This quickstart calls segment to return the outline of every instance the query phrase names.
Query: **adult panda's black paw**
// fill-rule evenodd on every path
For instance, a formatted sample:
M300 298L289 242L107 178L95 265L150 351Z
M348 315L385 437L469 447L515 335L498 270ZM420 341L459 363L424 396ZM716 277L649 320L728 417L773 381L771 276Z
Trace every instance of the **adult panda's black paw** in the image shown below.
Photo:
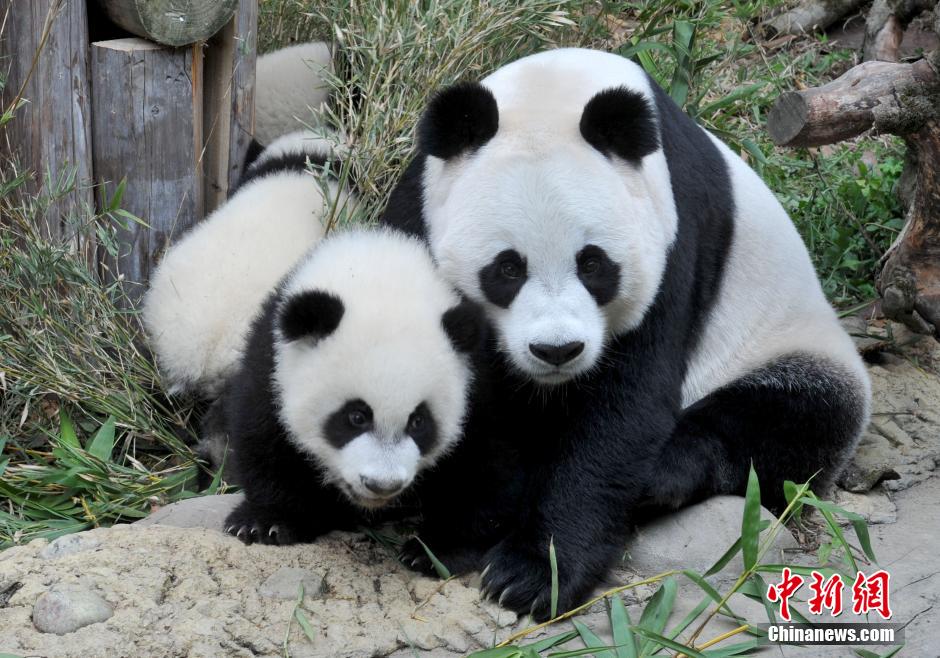
M478 571L481 567L484 551L471 547L450 547L431 541L429 544L425 542L434 555L447 569L451 575L458 575L474 571ZM425 575L432 576L439 575L425 548L417 538L411 538L405 542L399 554L399 560L409 568Z
M280 518L265 512L253 506L247 501L243 501L229 515L226 519L224 527L225 532L237 538L247 545L258 543L269 545L287 545L296 543L298 539L291 527Z
M551 568L548 550L535 550L532 543L515 540L510 536L488 551L484 557L485 566L482 575L482 589L484 596L521 616L529 613L538 623L551 619ZM576 573L564 570L563 564L559 562L559 580L558 603L556 614L560 614L579 604L594 584Z

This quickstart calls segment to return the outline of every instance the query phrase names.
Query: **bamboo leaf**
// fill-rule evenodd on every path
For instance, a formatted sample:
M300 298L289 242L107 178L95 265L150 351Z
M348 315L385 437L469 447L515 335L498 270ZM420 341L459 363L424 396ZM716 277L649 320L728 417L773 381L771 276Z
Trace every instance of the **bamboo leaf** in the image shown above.
M558 569L556 553L553 541L551 537L549 547L549 555L551 574L551 588L550 611L550 618L554 619L557 615L558 609L558 600L559 588Z
M447 568L434 554L431 550L417 535L415 538L421 545L428 556L438 576L442 579L448 579L451 577L451 573Z
M745 570L750 570L756 565L758 557L758 550L760 530L760 514L761 510L760 499L760 488L758 478L752 463L749 470L742 523L741 545Z
M109 461L114 446L115 424L115 420L112 415L101 427L91 441L87 449L90 454L105 462Z
M572 621L575 627L586 647L596 649L595 658L616 658L614 652L608 649L604 650L607 645L583 623L576 619Z
M635 638L630 628L632 623L625 605L619 594L610 598L611 606L610 616L613 641L616 646L615 651L617 658L637 658L637 648Z

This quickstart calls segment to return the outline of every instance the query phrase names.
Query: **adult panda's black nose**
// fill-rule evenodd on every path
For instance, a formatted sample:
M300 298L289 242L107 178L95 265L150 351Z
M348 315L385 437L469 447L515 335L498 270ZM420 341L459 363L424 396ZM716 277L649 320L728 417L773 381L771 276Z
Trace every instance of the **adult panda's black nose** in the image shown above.
M582 353L584 346L583 342L575 341L577 342L570 342L560 345L553 345L541 343L535 343L528 345L532 354L541 360L555 366L559 366L572 360Z
M404 486L404 480L380 480L362 475L361 480L362 484L371 492L379 496L388 497L397 494Z

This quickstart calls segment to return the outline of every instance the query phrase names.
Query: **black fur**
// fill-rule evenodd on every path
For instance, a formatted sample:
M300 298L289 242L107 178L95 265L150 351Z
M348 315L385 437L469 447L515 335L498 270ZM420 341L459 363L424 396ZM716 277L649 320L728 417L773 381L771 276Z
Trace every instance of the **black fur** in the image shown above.
M407 429L408 434L414 441L422 455L426 454L437 444L438 438L438 429L436 420L427 405L428 404L422 402L412 413L409 418Z
M456 306L445 312L442 318L442 325L456 351L463 353L472 353L481 349L486 332L486 320L482 307L474 302L464 299Z
M636 165L642 158L659 148L656 121L648 101L641 93L620 87L603 90L598 93L588 102L583 111L579 126L581 133L585 140L606 156L613 154Z
M286 340L291 341L303 338L318 340L331 334L339 325L345 310L342 300L330 293L317 290L307 290L291 296L283 302L283 307L280 311L278 321L279 327Z
M467 82L456 84L438 92L429 104L418 126L418 142L423 153L444 159L448 159L480 147L492 138L497 132L499 120L497 105L495 99L490 91L478 83Z
M335 486L322 484L323 473L313 459L301 453L291 442L277 415L278 404L272 380L274 369L273 334L279 300L275 296L265 304L261 315L255 322L250 333L240 369L230 380L224 398L226 416L225 427L233 448L231 458L235 474L245 493L245 499L226 520L226 531L249 543L287 544L302 541L309 541L330 530L354 528L364 520L362 514Z
M371 430L373 426L373 413L371 407L361 399L354 399L347 402L328 417L324 429L324 435L333 447L339 449L360 435ZM354 422L354 420L362 419L362 422Z
M293 173L302 173L308 171L308 160L314 167L321 168L328 164L328 160L322 153L310 153L302 151L292 151L258 162L257 157L254 163L248 167L236 186L232 191L232 195L248 183L259 178L284 172ZM334 165L330 162L331 169Z
M488 300L492 303L502 308L508 308L527 280L526 261L517 251L510 249L501 252L494 257L491 263L480 270L479 277L481 289Z
M613 300L619 291L620 281L620 266L609 258L605 250L595 245L587 245L576 255L578 276L582 283L595 300L599 306L603 306Z
M658 295L638 328L613 338L595 370L573 382L546 389L515 375L493 340L480 360L464 441L424 481L420 494L425 513L419 536L454 573L487 567L482 587L512 609L544 620L549 614L551 579L548 546L553 540L560 574L558 612L579 605L623 553L630 524L645 511L686 504L713 494L744 493L748 464L754 461L768 504L778 504L782 479L800 480L823 468L826 480L856 431L860 400L829 363L793 354L710 395L686 410L681 408L681 390L687 366L718 293L733 234L733 184L723 158L709 138L653 81L657 122L648 107L620 91L604 92L585 109L586 139L596 147L634 161L661 143L668 163L679 223ZM420 152L393 198L383 221L426 235L420 204ZM405 562L429 573L431 566L418 542L410 541L402 551ZM485 486L480 486L479 473L487 473ZM406 225L402 219L405 210L413 216Z
M247 172L260 156L266 147L254 138L253 137L250 141L246 151L241 172Z

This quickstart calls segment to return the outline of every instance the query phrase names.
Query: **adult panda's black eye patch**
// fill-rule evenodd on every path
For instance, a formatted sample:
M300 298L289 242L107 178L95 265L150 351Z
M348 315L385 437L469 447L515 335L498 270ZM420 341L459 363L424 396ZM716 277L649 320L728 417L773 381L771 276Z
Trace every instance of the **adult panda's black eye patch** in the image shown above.
M434 446L437 442L438 438L438 430L436 421L427 404L422 401L415 409L409 417L406 432L414 441L422 455L427 454Z
M482 292L490 302L502 308L508 308L511 303L527 280L526 261L516 250L508 249L497 254L491 262L480 270L479 277Z
M339 408L329 415L325 423L324 430L324 436L333 447L339 449L360 435L371 430L373 426L373 412L370 406L364 401L360 399L354 399L346 402Z
M620 266L609 258L604 249L595 245L587 245L576 256L578 276L582 283L595 300L599 306L605 305L614 299L619 289L620 281Z

